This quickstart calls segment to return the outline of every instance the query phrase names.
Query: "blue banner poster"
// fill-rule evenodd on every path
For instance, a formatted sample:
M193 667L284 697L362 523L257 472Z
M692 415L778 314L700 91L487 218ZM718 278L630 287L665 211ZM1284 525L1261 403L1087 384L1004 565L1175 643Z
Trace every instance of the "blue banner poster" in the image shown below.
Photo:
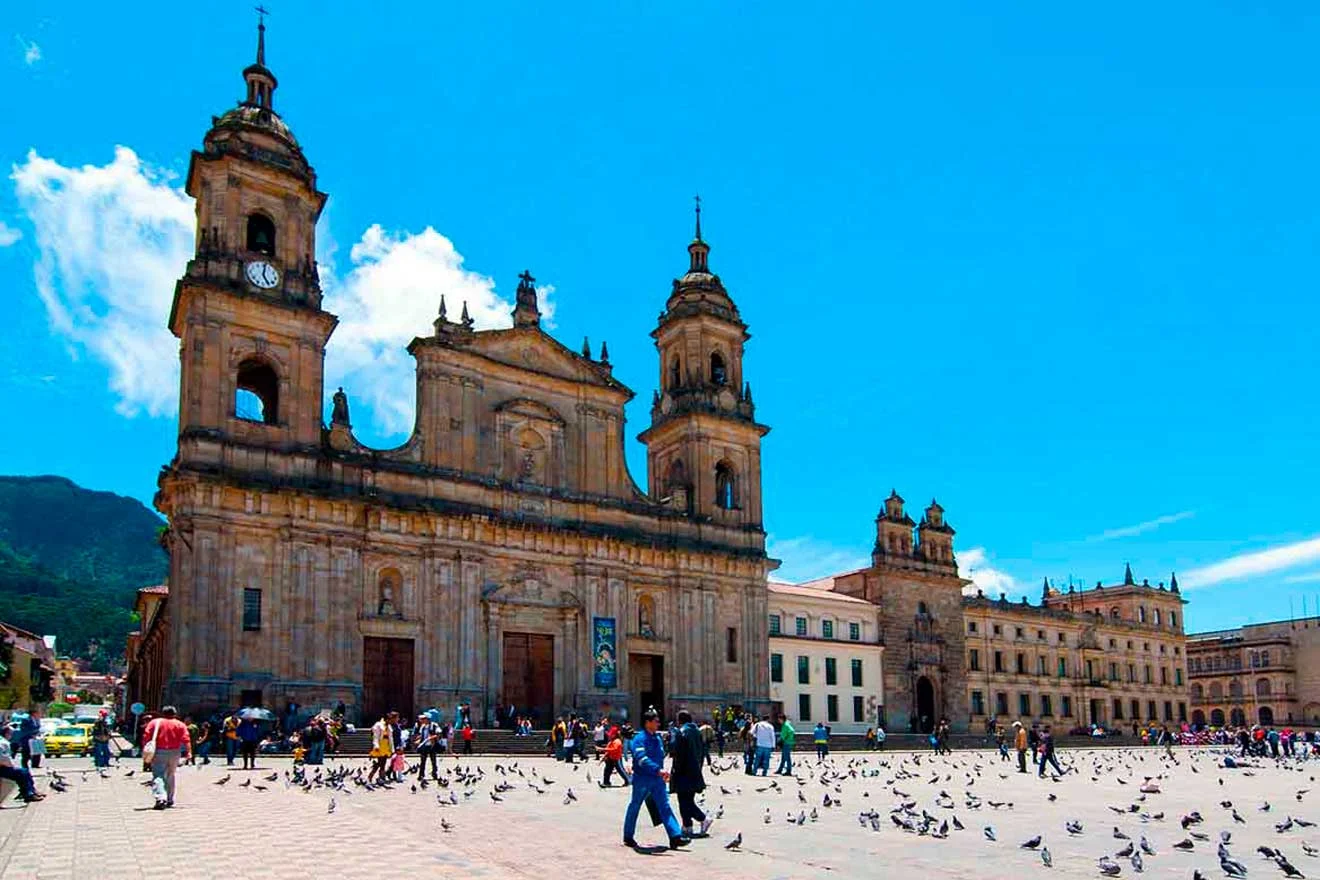
M616 640L616 623L614 617L593 617L593 647L594 683L596 687L610 689L617 687Z

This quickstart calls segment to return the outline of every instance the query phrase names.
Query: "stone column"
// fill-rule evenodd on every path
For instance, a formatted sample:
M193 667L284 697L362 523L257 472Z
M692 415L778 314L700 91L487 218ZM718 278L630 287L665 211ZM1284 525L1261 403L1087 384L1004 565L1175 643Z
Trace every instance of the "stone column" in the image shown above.
M502 684L502 640L500 628L500 606L496 603L485 603L486 620L485 625L486 637L484 687L485 697L483 713L488 713L500 701Z

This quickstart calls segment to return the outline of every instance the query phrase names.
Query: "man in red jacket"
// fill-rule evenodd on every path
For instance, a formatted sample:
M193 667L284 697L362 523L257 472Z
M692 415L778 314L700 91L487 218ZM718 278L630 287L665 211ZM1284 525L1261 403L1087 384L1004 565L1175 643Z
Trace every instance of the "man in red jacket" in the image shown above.
M143 734L143 746L154 741L155 752L148 764L154 779L153 790L156 795L155 809L166 809L174 806L176 772L181 758L186 758L190 753L191 746L189 734L186 725L176 717L178 711L172 706L164 706L161 712L161 716L151 721L145 726Z

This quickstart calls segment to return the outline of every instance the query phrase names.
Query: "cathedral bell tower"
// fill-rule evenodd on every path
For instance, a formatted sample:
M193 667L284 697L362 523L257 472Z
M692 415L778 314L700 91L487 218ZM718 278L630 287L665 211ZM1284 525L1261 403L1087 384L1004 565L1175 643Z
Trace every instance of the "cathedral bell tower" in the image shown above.
M688 247L690 261L688 273L673 282L672 290L653 334L660 357L660 382L653 398L651 426L638 437L648 448L649 494L694 517L728 525L761 527L762 519L760 440L770 429L755 421L751 389L743 374L743 345L750 337L738 311L718 276L708 268L709 245L702 239L700 199L697 200L695 238Z
M195 199L197 224L195 252L176 288L168 326L181 341L180 434L223 438L250 444L284 447L315 446L321 442L324 347L338 319L321 309L321 290L315 262L315 226L328 197L316 188L316 176L292 132L274 109L275 76L265 64L265 22L259 22L255 62L244 69L245 97L236 107L214 118L200 150L192 152L185 191Z

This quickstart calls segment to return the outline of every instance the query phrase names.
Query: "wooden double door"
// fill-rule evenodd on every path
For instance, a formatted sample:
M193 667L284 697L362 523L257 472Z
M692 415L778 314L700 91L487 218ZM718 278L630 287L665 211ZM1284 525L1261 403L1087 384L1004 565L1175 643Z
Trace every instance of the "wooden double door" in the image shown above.
M513 705L517 714L525 715L534 711L537 727L548 727L554 715L554 636L540 634L507 632L503 636L502 686L501 701L503 706Z
M389 711L398 711L403 720L414 718L414 640L406 638L390 638L364 637L364 646L362 720L364 724L372 724Z

